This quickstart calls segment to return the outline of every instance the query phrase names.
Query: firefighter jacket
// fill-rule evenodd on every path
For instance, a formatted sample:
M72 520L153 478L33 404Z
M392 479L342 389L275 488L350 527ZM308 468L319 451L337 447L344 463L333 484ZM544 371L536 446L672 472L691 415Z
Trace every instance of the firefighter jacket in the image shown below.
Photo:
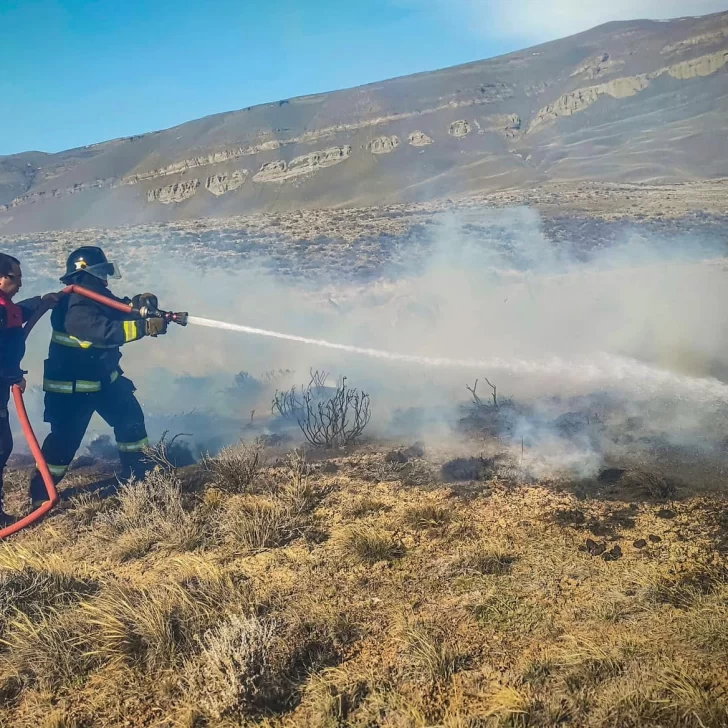
M121 357L120 346L142 338L145 334L144 320L134 312L126 314L96 302L77 293L72 293L63 297L51 314L52 332L48 358L45 362L43 390L47 392L66 394L98 392L118 379L123 373L119 365ZM123 303L130 303L129 299L115 297L102 282L87 276L82 285L101 295Z
M25 337L23 329L23 325L38 308L41 304L41 297L36 297L22 301L16 304L0 291L0 386L7 387L20 381L26 373L21 369L20 364L25 354Z

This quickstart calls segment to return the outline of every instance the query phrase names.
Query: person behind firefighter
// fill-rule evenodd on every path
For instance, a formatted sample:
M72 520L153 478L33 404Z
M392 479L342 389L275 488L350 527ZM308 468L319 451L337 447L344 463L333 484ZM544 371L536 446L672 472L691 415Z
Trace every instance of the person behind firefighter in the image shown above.
M41 306L45 309L53 307L60 299L59 294L48 294L42 297L34 297L14 304L13 299L22 286L22 272L17 258L0 252L0 528L10 525L14 520L11 516L5 513L3 505L3 472L13 449L13 441L9 418L8 407L11 387L16 384L23 393L26 387L25 374L20 365L25 353L25 339L23 325Z
M156 298L151 294L141 294L130 300L117 298L108 289L108 277L120 278L117 268L99 247L85 246L74 251L67 260L65 275L59 280L66 285L75 284L112 299L134 305L129 314L123 313L76 293L64 296L51 315L52 335L44 370L45 420L52 429L42 445L42 452L55 482L62 480L82 441L93 414L97 413L113 428L121 464L120 479L143 478L149 468L142 453L148 443L143 412L136 398L133 382L125 377L119 363L121 358L120 347L148 336L155 337L166 333L167 321L162 317L143 318L135 311L146 305L156 308ZM31 481L31 505L34 510L49 498L40 473L36 470Z

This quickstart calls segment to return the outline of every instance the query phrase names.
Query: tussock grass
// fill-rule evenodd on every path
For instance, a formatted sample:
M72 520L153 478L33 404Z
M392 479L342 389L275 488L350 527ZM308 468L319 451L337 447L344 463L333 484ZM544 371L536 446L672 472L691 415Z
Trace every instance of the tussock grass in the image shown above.
M105 664L121 661L153 671L177 665L184 654L191 649L196 624L205 619L204 606L196 605L189 594L179 586L169 585L154 589L135 589L119 583L107 584L96 598L81 603L82 620L89 631L89 639L92 646L90 653Z
M283 484L277 484L273 490L266 495L239 495L231 498L220 519L219 530L224 539L245 551L256 552L284 545L306 534L316 524L312 513L322 495L321 489L310 480L308 466L302 453L294 453L288 460L287 477Z
M66 513L75 525L80 528L87 528L92 526L95 519L112 505L112 500L108 498L103 498L99 495L94 493L82 493L70 500L70 506Z
M425 529L442 527L451 521L452 517L452 513L449 509L433 503L427 503L420 505L411 507L405 510L403 516L403 523L413 529Z
M706 564L696 561L683 568L678 569L670 568L665 571L652 573L642 582L642 593L645 601L654 604L667 604L680 608L688 608L706 595L712 594L721 586L728 583L728 571L725 565Z
M511 593L496 591L484 600L471 608L472 613L483 626L500 631L512 631L531 630L537 626L543 618L543 610L535 604L521 597Z
M590 687L605 680L617 677L622 674L629 658L630 646L615 646L607 642L599 642L583 637L566 636L561 652L555 661L559 667L565 670L564 680L567 687L571 692Z
M351 614L336 606L308 596L301 596L293 608L289 607L283 611L281 618L285 626L284 639L288 652L286 656L287 668L291 680L299 682L302 676L308 676L313 670L334 665L340 661L349 645L353 643L361 633Z
M296 538L301 532L301 525L290 505L279 501L252 496L253 497L240 497L229 505L220 524L221 532L233 542L235 546L247 551L255 552L280 546Z
M677 484L672 480L663 476L653 472L635 471L630 471L623 480L624 484L635 488L644 494L644 495L657 501L664 501L674 499L677 494Z
M349 518L353 519L357 519L381 512L389 506L383 501L371 496L362 496L354 501L352 504L344 509L344 515Z
M186 508L183 502L182 485L175 473L156 468L142 481L130 481L120 487L115 505L101 512L93 522L94 527L98 529L102 538L112 543L112 557L122 561L144 555L154 546L179 551L193 550L204 544L210 536L206 521L197 513Z
M640 728L644 726L685 726L689 728L718 728L725 725L728 720L728 709L724 697L714 684L693 669L675 662L668 662L660 664L645 664L637 667L620 681L612 681L599 697L593 708L592 724L604 728L611 726L625 726L629 728Z
M375 528L356 526L348 529L341 540L341 550L344 556L358 562L371 564L384 561L391 561L401 556L404 549L396 537L391 534Z
M95 582L87 576L79 575L56 555L45 555L7 543L0 550L0 638L5 633L9 622L17 618L17 612L31 620L41 619L46 611L52 608L70 604L87 595L93 593L97 588Z
M226 570L211 561L195 555L187 554L173 560L171 565L175 572L176 581L188 595L199 614L208 615L212 621L217 615L244 610L251 612L255 611L255 594L250 580L240 574Z
M439 475L432 465L422 458L416 458L410 459L405 462L399 462L395 460L389 460L385 459L373 461L368 467L366 471L368 478L375 482L380 483L400 482L403 486L415 488L429 486L439 481Z
M467 576L480 574L498 576L508 574L516 560L510 549L498 544L479 546L461 555L454 567L455 573Z
M367 681L364 676L353 674L342 668L328 668L313 676L306 690L305 707L306 724L316 728L335 728L346 724L353 711L360 705L368 691Z
M531 704L531 698L526 688L517 688L513 686L504 686L493 693L489 700L489 706L484 718L489 719L492 724L495 720L495 725L511 728L526 728L537 723L532 723L530 714Z
M424 680L433 683L441 683L450 679L458 668L462 660L452 641L446 634L444 630L430 623L419 621L406 627L402 638L405 648L408 674L411 679Z
M73 611L49 607L33 618L21 611L8 623L7 636L0 642L6 649L5 662L20 679L22 684L36 684L43 690L53 691L69 685L84 676L94 664L93 656L89 654L87 641Z
M703 605L698 604L697 609L683 615L680 627L688 642L701 650L728 660L728 604L711 604L707 603Z

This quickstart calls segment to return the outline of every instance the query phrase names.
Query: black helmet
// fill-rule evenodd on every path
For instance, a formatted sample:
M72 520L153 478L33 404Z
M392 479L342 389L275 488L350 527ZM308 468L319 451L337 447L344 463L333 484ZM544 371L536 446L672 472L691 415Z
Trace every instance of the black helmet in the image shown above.
M108 277L117 278L121 277L115 263L109 261L101 248L93 246L83 246L72 253L68 258L66 264L66 273L60 280L64 283L68 283L72 282L77 274L84 273L88 273L106 281Z

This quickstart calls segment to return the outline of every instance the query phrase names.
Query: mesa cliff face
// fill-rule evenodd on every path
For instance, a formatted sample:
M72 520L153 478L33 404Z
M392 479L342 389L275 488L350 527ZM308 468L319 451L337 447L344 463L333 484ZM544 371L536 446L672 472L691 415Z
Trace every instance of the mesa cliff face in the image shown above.
M609 24L575 36L494 59L327 94L291 99L189 122L174 128L54 154L33 152L0 158L0 232L5 233L138 223L303 208L421 201L541 183L586 180L672 182L728 175L728 12L715 15L664 22L639 21Z

